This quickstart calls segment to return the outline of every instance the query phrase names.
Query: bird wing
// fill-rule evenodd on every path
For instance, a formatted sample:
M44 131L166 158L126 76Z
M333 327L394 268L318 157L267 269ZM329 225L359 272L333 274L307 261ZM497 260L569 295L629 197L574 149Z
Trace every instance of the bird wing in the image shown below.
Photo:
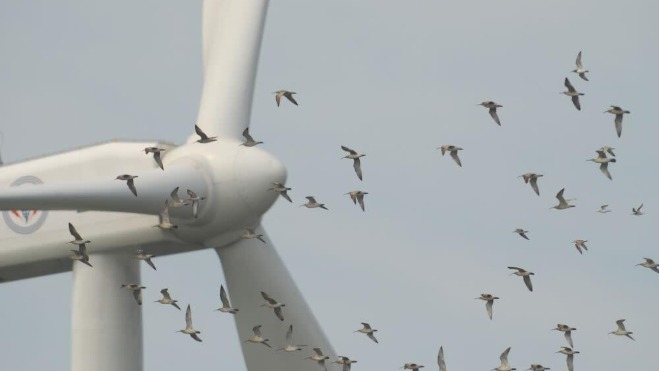
M153 155L154 159L158 165L162 170L164 170L164 166L161 159L161 155L160 152L156 151Z
M136 301L138 305L142 305L142 290L140 289L136 289L138 290L133 290L133 294Z
M189 189L187 189L187 193L189 196L189 197L194 199L198 198L197 194L193 191Z
M249 128L246 128L242 133L242 135L246 138L247 142L252 142L254 141L252 137L249 133Z
M357 153L357 152L347 147L342 145L341 148L343 150L348 152L353 155L356 155Z
M192 206L193 215L196 219L198 214L199 201L193 201Z
M564 84L568 91L572 93L576 92L575 88L573 86L570 82L568 78L565 78Z
M535 193L539 196L539 189L537 183L537 178L531 178L530 181L531 186Z
M359 158L357 158L353 160L353 166L356 173L359 179L362 180L362 172Z
M275 314L279 320L284 321L284 319L282 309L281 307L275 307L274 310Z
M619 329L623 331L626 331L624 324L625 319L621 319L617 321L616 322L616 323Z
M365 211L364 199L364 195L365 194L361 193L356 196L356 197L362 210Z
M601 150L597 150L596 152L598 156L596 157L599 159L606 159L607 157L605 151L604 151L600 149Z
M580 51L578 54L576 61L577 70L578 69L583 69L583 67L581 61L582 52Z
M575 107L579 110L581 110L580 102L579 101L579 96L575 95L571 97L571 99Z
M262 291L261 290L261 294L264 299L265 300L269 303L275 305L273 304L277 304L277 301L271 297L266 293Z
M529 240L529 239L524 232L520 232L522 233L519 233L521 237L523 237L525 239Z
M175 307L179 310L181 310L181 308L177 305L175 301L171 302L170 304Z
M223 305L225 307L229 308L230 306L229 300L228 300L226 292L223 286L224 285L221 285L220 294L220 298Z
M198 336L196 333L193 333L189 335L195 340L199 342L203 342L202 341Z
M152 267L155 270L157 270L154 264L151 259L152 258L147 258L145 259L144 259L148 265Z
M451 156L454 160L460 167L462 166L461 163L460 158L458 156L458 152L457 150L455 151L451 151L450 154Z
M197 126L199 125L195 125L195 131L198 136L203 140L208 139L208 136Z
M82 240L82 238L75 228L71 223L68 224L70 233L76 240Z
M283 92L278 92L275 97L276 99L277 106L280 106L281 96L282 98Z
M127 180L127 185L131 192L136 196L137 196L137 192L136 188L134 184L134 178L133 180L132 178Z
M493 300L488 300L486 303L486 308L489 318L492 319L493 313L492 315L493 307Z
M642 204L637 208L637 211L641 212L640 211L643 206L643 204Z
M499 126L501 126L501 124L498 115L497 116L496 106L494 106L489 109L489 113L490 115Z
M601 163L599 169L600 167L600 171L609 179L612 180L612 178L608 170L608 163Z
M178 194L179 189L178 185L176 188L174 188L170 195L173 201L177 204L181 203L181 200Z
M371 328L371 326L367 323L361 323L364 327L365 329L370 330Z
M286 333L286 337L287 345L292 345L292 336L293 328L292 323L289 327L289 328Z
M571 336L571 330L570 332L569 330L564 333L565 338L570 346L571 347L573 347L573 342Z
M621 114L616 114L615 119L615 126L618 137L622 136L621 135L622 129L622 123L623 115Z
M192 329L191 309L190 306L190 305L188 305L186 311L185 319L186 321L186 329Z
M88 260L89 258L87 254L86 244L82 243L83 244L78 245L78 251L77 253L82 256L83 256L83 258Z
M288 99L288 100L297 106L298 104L294 98L293 97L292 92L288 92L283 95Z
M306 196L306 200L307 198L309 202L312 203L317 203L314 197L312 196Z
M527 272L523 269L518 267L514 267L510 266L506 268L511 269L513 269L518 270L520 273Z
M527 288L531 291L533 291L531 280L530 276L528 275L524 276L523 277L524 283L526 284Z
M171 299L170 294L169 296L168 289L166 288L160 291L164 298L167 299Z
M566 201L563 196L563 195L565 188L563 188L557 193L556 198L560 201L558 202L562 204L567 202Z
M368 333L367 336L372 340L377 343L379 343L377 339L375 337L373 333Z
M440 371L446 371L446 367L444 355L443 347L440 346L440 348L437 359Z
M262 335L260 329L262 326L263 325L258 325L254 327L253 328L253 333L257 336L261 337Z
M583 80L588 81L589 81L585 74L585 72L582 72L578 74Z
M292 202L291 198L288 196L287 191L283 191L279 193L281 194L280 195L284 198L290 202Z
M313 348L313 350L317 355L322 357L323 355L323 354L320 348Z
M568 356L567 354L567 360L566 358L567 366L569 371L573 371L574 367L573 366L574 356L573 354L569 354Z
M509 368L508 357L507 359L511 347L509 347L501 354L500 358L502 369L507 369Z

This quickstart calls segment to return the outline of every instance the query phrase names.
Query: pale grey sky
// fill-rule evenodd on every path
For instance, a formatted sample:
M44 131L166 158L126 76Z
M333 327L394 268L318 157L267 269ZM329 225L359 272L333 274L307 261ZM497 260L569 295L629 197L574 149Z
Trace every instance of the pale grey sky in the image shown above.
M556 370L566 369L565 356L553 353L566 343L561 334L548 330L560 322L575 326L576 370L653 369L659 330L657 318L659 274L633 265L646 256L659 259L655 230L659 218L657 129L653 113L659 60L655 1L569 1L296 1L277 0L270 3L256 85L251 132L288 167L290 194L296 204L312 193L331 211L301 209L280 199L264 218L265 227L338 353L359 360L354 370L392 369L414 361L434 369L438 347L444 345L449 370L496 368L500 352L511 345L510 363L521 370L536 362ZM2 155L6 163L115 138L185 141L195 120L201 88L201 2L166 2L153 0L97 2L27 0L0 2L0 128L6 135ZM144 319L145 369L245 369L232 320L215 312L222 275L216 254L211 250L156 259L159 271L142 270L145 287L166 287L182 301L195 305L195 325L205 333L202 345L173 332L183 324L179 313L148 302L158 298L157 289L145 291ZM70 369L70 273L0 285L1 353L6 370ZM618 162L610 167L614 180L608 180L588 161L603 144L617 148ZM339 146L343 144L368 154L362 162L365 181L359 182ZM601 113L614 103L632 111L624 120L622 139L616 138L612 115ZM527 291L520 278L508 275L507 265L517 265L535 272L533 294ZM566 75L584 96L580 113L561 92ZM283 88L298 91L299 108L285 103L277 109L271 92ZM562 187L578 207L566 211L547 210ZM461 145L462 169L434 148L443 144ZM529 171L542 173L539 198L516 176ZM342 194L358 188L369 192L364 214ZM483 302L474 300L482 291L497 294L493 322L487 318ZM499 102L502 127L496 126L479 102L491 99ZM364 320L378 329L379 345L353 332ZM591 81L586 83L570 72L580 49ZM607 335L622 317L638 341ZM570 241L580 238L589 240L589 251L580 257ZM530 230L529 242L510 232L519 227ZM629 215L642 202L647 214L639 218ZM614 212L602 215L595 212L605 202Z

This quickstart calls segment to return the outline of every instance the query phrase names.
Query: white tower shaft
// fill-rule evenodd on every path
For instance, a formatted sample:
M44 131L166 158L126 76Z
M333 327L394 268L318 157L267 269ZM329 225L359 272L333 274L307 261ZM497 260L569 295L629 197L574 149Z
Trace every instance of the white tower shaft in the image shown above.
M125 255L109 254L90 255L91 267L79 262L74 262L73 271L72 312L72 371L141 371L143 364L142 335L142 313L131 292L119 287L125 283L140 283L140 262Z

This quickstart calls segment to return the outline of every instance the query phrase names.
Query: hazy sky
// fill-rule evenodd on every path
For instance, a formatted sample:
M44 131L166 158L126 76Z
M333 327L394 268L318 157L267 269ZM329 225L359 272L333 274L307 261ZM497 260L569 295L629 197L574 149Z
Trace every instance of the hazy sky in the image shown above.
M658 4L650 1L390 1L274 1L270 3L255 91L251 133L287 165L294 206L280 199L263 219L265 227L338 353L359 360L354 370L387 370L414 361L434 370L438 346L444 345L449 370L488 370L499 365L499 353L511 345L510 363L521 370L536 362L556 370L566 369L564 355L553 353L566 344L562 334L548 330L560 322L575 326L575 370L653 369L659 336L659 274L635 265L645 256L659 259L655 229L659 220L659 177L656 115ZM25 1L0 1L0 130L4 133L3 160L11 162L116 138L185 141L195 120L201 88L201 1ZM205 333L201 345L173 332L183 324L183 316L150 301L160 298L156 290L146 290L143 310L145 369L245 369L232 320L217 313L219 284L225 282L214 250L157 258L158 271L142 269L143 285L168 288L179 300L195 304L195 326ZM71 273L0 284L0 353L6 370L70 369ZM614 181L607 180L589 160L602 145L615 146L618 162L610 166ZM369 155L362 161L364 181L359 182L339 146L346 145ZM602 113L612 103L632 111L624 120L622 139L616 137L612 115ZM566 75L584 96L580 113L561 92ZM533 293L526 290L520 277L508 276L509 264L535 271ZM277 109L271 92L283 88L297 91L298 108L285 102ZM500 128L477 103L491 99L502 104ZM442 144L461 145L462 168L435 149ZM555 193L562 188L578 207L562 211L547 209L556 204ZM379 345L353 332L363 320L378 329ZM488 320L483 302L474 300L482 292L497 294L493 321ZM586 83L570 72L580 49L591 81ZM354 189L368 191L365 214L343 194ZM540 198L517 176L526 172L540 172ZM331 211L298 208L306 195L316 195ZM608 334L622 317L637 341ZM570 241L587 238L590 251L580 256ZM519 227L529 229L529 242L510 232ZM642 202L647 214L638 218L629 214ZM606 202L614 212L604 215L594 212Z

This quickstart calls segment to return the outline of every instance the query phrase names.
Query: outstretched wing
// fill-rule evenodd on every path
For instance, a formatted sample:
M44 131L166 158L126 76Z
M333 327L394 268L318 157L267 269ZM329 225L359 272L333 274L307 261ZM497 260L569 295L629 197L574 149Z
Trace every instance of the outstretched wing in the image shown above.
M82 238L75 228L71 223L68 224L70 233L76 240L82 240Z

